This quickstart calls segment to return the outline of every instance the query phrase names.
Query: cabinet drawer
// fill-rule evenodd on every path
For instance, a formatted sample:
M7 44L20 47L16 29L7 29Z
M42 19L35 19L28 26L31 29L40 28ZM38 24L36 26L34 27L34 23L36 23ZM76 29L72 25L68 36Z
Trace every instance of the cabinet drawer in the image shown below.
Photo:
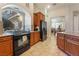
M5 41L13 39L12 38L12 36L8 36L6 37L2 37L0 38L0 42L4 42Z

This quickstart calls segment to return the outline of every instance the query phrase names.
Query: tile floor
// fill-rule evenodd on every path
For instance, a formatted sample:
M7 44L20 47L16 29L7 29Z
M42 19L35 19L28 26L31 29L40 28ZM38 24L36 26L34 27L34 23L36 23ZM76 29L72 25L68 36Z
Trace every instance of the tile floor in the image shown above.
M23 56L68 56L66 54L61 51L61 50L57 48L56 41L56 36L55 38L52 34L51 37L50 37L46 40L43 42L39 42L33 46L27 51L20 55Z

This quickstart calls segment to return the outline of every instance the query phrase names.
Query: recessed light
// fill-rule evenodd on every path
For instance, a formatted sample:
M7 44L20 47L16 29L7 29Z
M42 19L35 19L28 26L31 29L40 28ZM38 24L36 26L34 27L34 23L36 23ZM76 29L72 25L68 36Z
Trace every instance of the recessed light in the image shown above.
M47 8L50 8L50 5L48 5Z

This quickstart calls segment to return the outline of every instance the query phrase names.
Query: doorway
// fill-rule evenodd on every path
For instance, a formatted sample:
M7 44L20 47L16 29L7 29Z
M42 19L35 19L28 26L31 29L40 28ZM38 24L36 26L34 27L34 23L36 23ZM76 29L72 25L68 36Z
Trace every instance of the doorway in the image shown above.
M63 16L59 16L57 17L53 17L51 20L51 34L55 36L56 36L57 32L64 32L65 30L65 22L64 24L65 17Z

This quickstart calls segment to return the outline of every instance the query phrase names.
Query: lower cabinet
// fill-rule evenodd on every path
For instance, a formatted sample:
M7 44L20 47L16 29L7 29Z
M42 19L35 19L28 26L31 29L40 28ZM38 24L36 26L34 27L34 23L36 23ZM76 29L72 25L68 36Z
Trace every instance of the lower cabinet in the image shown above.
M34 45L34 32L31 32L30 37L30 46Z
M40 32L34 32L36 31L32 32L31 31L31 35L30 38L31 36L30 41L30 45L32 46L38 42L40 41Z
M12 37L4 37L0 38L0 56L12 56L13 54L13 47L12 42L13 44L12 39Z
M71 54L75 56L79 56L79 43L78 45L74 44L72 44L72 53Z
M34 35L34 43L36 43L40 41L40 33L39 32L35 32Z
M65 49L66 53L68 53L70 55L75 56L79 56L79 44L76 43L78 42L71 40L66 40L65 43Z
M64 34L58 33L57 32L58 37L57 35L57 44L60 49L64 50L65 47L64 46L65 42L64 44Z
M70 55L71 55L72 51L72 44L66 40L65 41L65 52Z
M79 56L79 37L77 36L72 35L68 34L63 34L62 36L62 33L58 33L57 36L57 46L62 50L69 55L74 56ZM64 35L64 36L63 37L63 35ZM75 37L75 38L74 39L74 37Z

